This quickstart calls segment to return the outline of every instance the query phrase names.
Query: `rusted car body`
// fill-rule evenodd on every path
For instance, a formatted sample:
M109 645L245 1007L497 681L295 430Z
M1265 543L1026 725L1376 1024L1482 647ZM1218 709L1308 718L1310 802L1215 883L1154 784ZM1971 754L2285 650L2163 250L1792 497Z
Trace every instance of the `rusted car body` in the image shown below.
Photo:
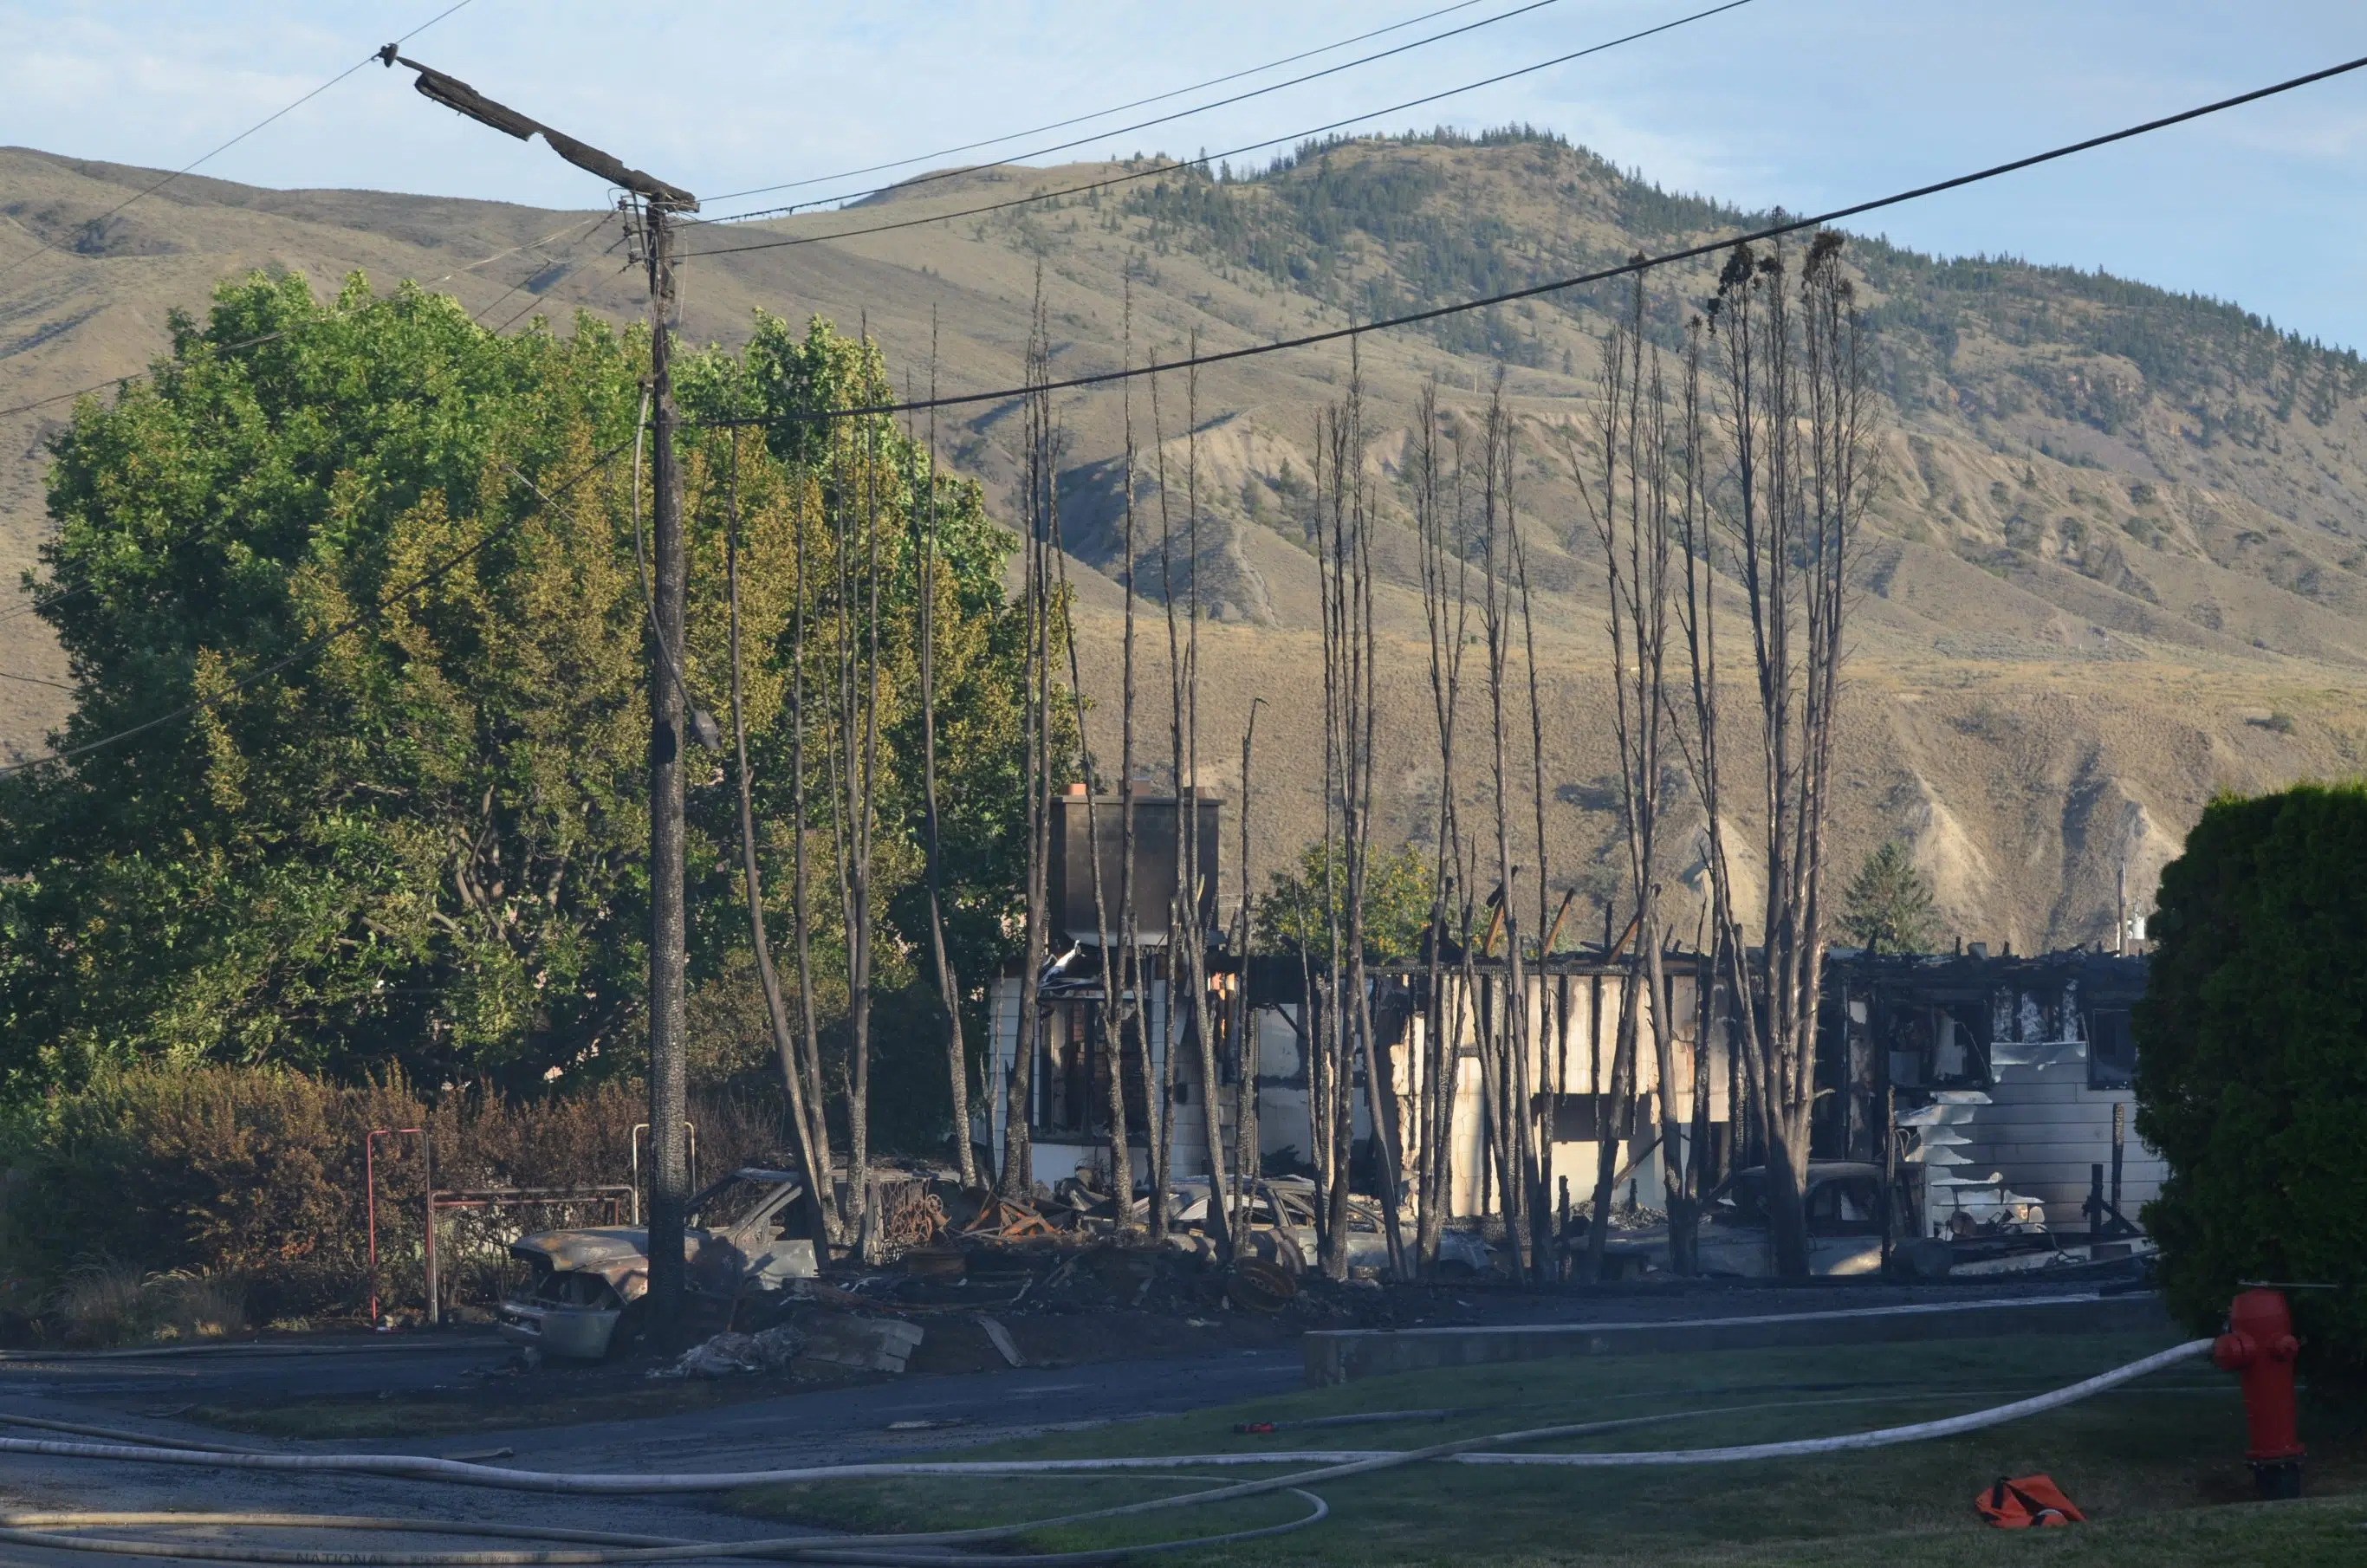
M1261 1179L1251 1187L1244 1250L1296 1274L1304 1273L1317 1258L1316 1192L1311 1179L1284 1177ZM1380 1208L1369 1199L1351 1196L1348 1205L1347 1262L1351 1269L1387 1273L1390 1263ZM1467 1230L1449 1229L1441 1235L1438 1269L1443 1277L1473 1277L1490 1273L1494 1263L1483 1238ZM1204 1225L1209 1192L1206 1178L1183 1178L1172 1182L1171 1223L1180 1228ZM1410 1247L1415 1236L1411 1219L1402 1221L1401 1238ZM1171 1245L1187 1247L1195 1244L1188 1235L1171 1235ZM1147 1201L1138 1201L1138 1208L1147 1211Z
M1820 1277L1840 1277L1878 1274L1883 1265L1881 1207L1884 1174L1879 1164L1812 1161L1808 1171L1806 1198L1810 1273ZM1765 1206L1766 1171L1755 1167L1736 1172L1709 1195L1695 1240L1701 1273L1714 1277L1772 1278L1776 1272L1772 1224ZM1664 1272L1669 1269L1669 1236L1665 1224L1641 1230L1614 1233L1605 1251L1627 1275ZM1572 1242L1582 1248L1582 1228Z
M530 1271L526 1288L505 1300L499 1310L499 1332L512 1342L565 1359L597 1359L626 1352L639 1343L648 1278L648 1229L638 1226L558 1230L527 1235L512 1245L509 1253ZM817 1264L810 1241L785 1234L805 1189L802 1176L753 1168L735 1171L692 1199L685 1244L687 1283L695 1309L707 1303L724 1306L746 1291L778 1290L790 1279L814 1275Z

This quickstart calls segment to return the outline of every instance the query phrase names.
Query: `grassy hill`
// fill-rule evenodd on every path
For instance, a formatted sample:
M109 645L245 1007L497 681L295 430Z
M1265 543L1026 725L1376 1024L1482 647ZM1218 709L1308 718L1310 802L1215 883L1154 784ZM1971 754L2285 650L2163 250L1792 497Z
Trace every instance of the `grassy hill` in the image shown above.
M2359 771L2367 717L2367 367L2228 306L2098 275L1999 259L1941 261L1864 238L1849 248L1873 312L1889 416L1849 676L1840 854L1901 837L1933 878L1952 929L2020 949L2104 936L2121 861L2142 890L2212 793ZM900 370L926 384L933 329L946 390L1015 384L1039 274L1059 376L1117 366L1130 311L1133 356L1167 358L1501 289L1748 226L1753 215L1667 192L1548 136L1509 133L1325 143L1237 178L1151 175L1103 192L978 217L966 209L1131 172L1127 164L975 171L908 186L843 214L690 231L683 295L690 336L736 342L755 309L868 323ZM0 219L62 246L0 278L0 409L134 371L163 346L167 310L199 308L214 278L255 265L433 283L499 327L523 311L635 313L640 300L601 215L357 192L277 192L187 178L104 224L92 221L153 173L12 150L0 152ZM1172 377L1131 394L1139 465L1164 464L1173 501L1195 465L1202 549L1175 570L1212 607L1196 769L1231 794L1247 704L1261 695L1255 861L1276 864L1319 823L1316 591L1297 508L1314 411L1347 383L1350 352L1338 344ZM1523 432L1523 513L1538 587L1538 657L1549 716L1550 876L1600 886L1614 860L1602 592L1556 433L1586 407L1610 293L1579 291L1365 339L1360 355L1386 510L1421 385L1435 378L1450 418L1469 419L1500 362ZM1067 396L1064 507L1099 717L1115 725L1116 558L1127 404L1115 389ZM1395 830L1418 835L1438 790L1411 533L1383 538L1383 806ZM41 533L42 444L69 404L0 415L0 572L31 566ZM1016 405L991 403L946 419L941 442L998 491L1016 473ZM0 679L0 749L25 755L69 699L57 688ZM62 682L69 675L37 620L0 620L0 672ZM1655 277L1655 330L1670 342L1715 273L1711 265ZM911 220L936 220L861 237L700 256L705 250Z

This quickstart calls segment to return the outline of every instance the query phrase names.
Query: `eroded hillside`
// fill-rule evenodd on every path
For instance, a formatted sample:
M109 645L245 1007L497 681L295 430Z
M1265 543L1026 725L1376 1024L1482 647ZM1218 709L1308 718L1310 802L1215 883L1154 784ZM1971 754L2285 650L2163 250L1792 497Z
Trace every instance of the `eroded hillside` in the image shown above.
M2356 359L2278 333L2233 308L2098 276L1995 260L1939 263L1874 242L1853 242L1887 401L1881 479L1858 604L1837 836L1848 860L1892 835L1910 843L1962 935L2026 947L2102 937L2122 859L2141 890L2212 793L2356 771L2367 734L2367 375ZM1039 279L1058 376L1227 347L1506 288L1748 226L1748 215L1663 192L1550 139L1509 136L1314 148L1257 177L1217 182L1124 165L974 172L795 222L694 228L685 284L687 333L735 342L755 309L866 321L901 371L950 390L1015 384ZM1127 433L1132 423L1147 690L1164 694L1163 585L1207 607L1197 775L1233 793L1247 703L1266 697L1256 757L1257 870L1278 862L1319 826L1316 590L1303 527L1312 418L1350 383L1350 350L1332 344L1063 399L1068 468L1061 493L1098 722L1115 726ZM452 291L493 326L525 312L631 314L640 305L598 215L350 192L268 192L191 178L93 228L148 172L17 152L0 154L0 212L28 232L68 241L0 291L0 409L134 371L164 345L167 310L199 309L214 278L253 266L296 267L325 288L358 267L380 288L407 276ZM1396 831L1421 835L1439 789L1413 546L1399 488L1422 386L1436 381L1448 436L1474 416L1500 364L1523 432L1522 513L1536 592L1552 880L1600 890L1611 876L1610 753L1600 589L1561 436L1586 415L1610 286L1365 338L1356 352L1383 513L1384 807ZM0 415L14 460L0 478L0 567L29 567L41 533L41 445L66 404ZM957 463L1003 491L1016 471L1017 406L1002 401L946 415L939 439ZM62 688L0 681L0 747L27 755L71 699ZM0 672L71 684L37 619L0 621ZM1669 344L1715 274L1711 263L1654 277L1653 330ZM1101 193L980 216L968 209L1138 172ZM726 253L726 247L935 218L875 235Z

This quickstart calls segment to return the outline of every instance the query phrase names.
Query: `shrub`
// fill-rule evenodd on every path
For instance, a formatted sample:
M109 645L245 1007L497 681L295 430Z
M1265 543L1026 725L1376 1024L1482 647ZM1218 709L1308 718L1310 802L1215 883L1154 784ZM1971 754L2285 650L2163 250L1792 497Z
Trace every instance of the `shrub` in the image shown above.
M246 1287L236 1278L176 1271L145 1275L117 1261L93 1261L73 1268L50 1298L51 1315L70 1344L107 1346L135 1338L167 1341L213 1337L242 1332L246 1326Z
M403 1081L348 1087L276 1068L153 1066L126 1070L21 1112L0 1134L7 1213L0 1228L0 1279L48 1281L37 1294L53 1327L82 1341L234 1331L247 1321L355 1311L369 1295L363 1141L372 1128L430 1128L438 1189L626 1183L631 1178L631 1128L647 1117L640 1086L617 1081L565 1096L513 1100L488 1093L448 1091L432 1108ZM522 1231L604 1217L598 1205L450 1213L439 1218L447 1303L484 1302L498 1286L507 1243ZM413 1138L379 1141L376 1174L381 1300L410 1308L422 1301L422 1166ZM702 1177L773 1155L780 1118L768 1100L708 1093L693 1097Z
M2293 1295L2312 1372L2350 1379L2367 1373L2367 1173L2358 1157L2359 1129L2367 1123L2367 893L2358 871L2367 861L2367 785L2303 786L2259 798L2214 800L2161 879L2148 994L2136 1010L2138 1130L2170 1167L2159 1198L2144 1210L2145 1225L2161 1245L2160 1276L2171 1309L2199 1331L2215 1328L2240 1279L2326 1282L2342 1289Z

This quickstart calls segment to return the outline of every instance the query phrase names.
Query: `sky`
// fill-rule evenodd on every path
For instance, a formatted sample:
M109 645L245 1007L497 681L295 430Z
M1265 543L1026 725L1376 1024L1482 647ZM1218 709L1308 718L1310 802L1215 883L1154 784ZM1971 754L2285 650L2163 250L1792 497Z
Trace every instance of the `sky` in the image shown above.
M1916 186L2367 54L2367 6L2352 0L1751 0L1738 8L1584 59L1358 125L1375 130L1528 123L1553 130L1663 185L1741 204L1812 211ZM659 6L590 0L470 0L405 41L403 52L706 198L710 213L854 190L933 164L727 201L723 194L821 177L1101 110L1422 16L1447 0L1194 0L1191 5L1100 0L944 0L900 6L695 0ZM2228 299L2328 344L2367 347L2367 70L2264 103L1874 217L1865 226L1922 251L2014 254ZM185 165L433 17L449 0L230 0L32 6L0 0L0 142L167 169ZM1109 130L1518 9L1525 0L1483 0L1419 24L1199 93L940 162L1213 152L1297 134L1689 15L1716 0L1555 0L1432 45L1141 131ZM203 164L200 174L274 187L355 186L587 209L606 200L598 179L424 100L374 61ZM1056 155L1025 156L1080 135L1097 139Z

